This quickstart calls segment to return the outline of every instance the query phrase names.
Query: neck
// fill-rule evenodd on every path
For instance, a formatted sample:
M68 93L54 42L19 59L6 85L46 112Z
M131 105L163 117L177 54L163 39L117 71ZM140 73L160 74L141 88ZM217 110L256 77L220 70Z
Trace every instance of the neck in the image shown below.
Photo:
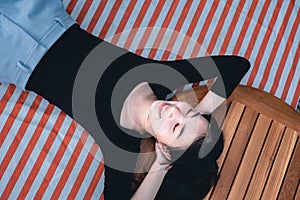
M151 105L157 99L152 90L147 82L142 82L136 86L128 96L123 104L120 120L120 125L125 128L133 130L139 132L140 134L144 134L147 130L148 124L148 117Z

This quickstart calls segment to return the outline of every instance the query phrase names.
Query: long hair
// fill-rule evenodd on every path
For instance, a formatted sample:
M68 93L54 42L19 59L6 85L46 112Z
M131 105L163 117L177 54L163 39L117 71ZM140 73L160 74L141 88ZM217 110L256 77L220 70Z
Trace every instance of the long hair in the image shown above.
M187 149L183 152L176 150L170 150L171 156L172 157L182 154L179 158L172 163L172 168L169 170L155 199L159 200L162 199L191 200L193 199L198 200L204 198L207 194L212 186L216 184L218 177L218 166L216 161L222 153L224 144L223 139L223 135L215 120L212 117L210 128L207 136L197 140Z

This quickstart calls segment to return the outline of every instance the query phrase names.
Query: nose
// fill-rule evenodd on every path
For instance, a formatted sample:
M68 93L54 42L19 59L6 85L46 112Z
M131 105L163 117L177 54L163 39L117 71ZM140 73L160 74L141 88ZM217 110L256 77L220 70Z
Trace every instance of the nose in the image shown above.
M171 105L170 108L169 112L167 114L167 118L172 118L177 117L180 113L180 111L178 107L173 105Z

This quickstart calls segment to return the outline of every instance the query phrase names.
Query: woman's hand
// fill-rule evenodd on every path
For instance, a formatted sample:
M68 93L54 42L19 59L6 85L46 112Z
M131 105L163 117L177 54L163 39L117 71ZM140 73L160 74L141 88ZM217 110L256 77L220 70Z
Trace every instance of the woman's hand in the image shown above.
M159 142L156 142L155 145L156 155L156 159L154 163L153 164L152 168L156 169L160 169L165 168L167 171L172 167L170 163L171 157L170 151L168 150L167 146Z

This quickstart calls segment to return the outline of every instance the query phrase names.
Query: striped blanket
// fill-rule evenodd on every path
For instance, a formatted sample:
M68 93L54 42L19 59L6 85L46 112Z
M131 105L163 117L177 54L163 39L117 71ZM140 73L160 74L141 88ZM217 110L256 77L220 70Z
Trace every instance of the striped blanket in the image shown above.
M242 84L252 86L266 91L278 97L295 108L299 100L300 90L299 40L300 36L299 23L300 19L299 12L300 0L273 0L216 0L212 1L198 0L155 0L151 1L123 0L62 0L68 13L88 32L109 42L145 57L161 60L171 60L195 57L207 55L230 54L244 56L250 60L252 68L242 81ZM103 199L104 178L103 171L103 158L99 147L83 128L60 110L32 92L23 92L12 85L0 84L0 164L0 199L31 199L35 198L56 199ZM188 89L198 84L188 84L181 89Z

